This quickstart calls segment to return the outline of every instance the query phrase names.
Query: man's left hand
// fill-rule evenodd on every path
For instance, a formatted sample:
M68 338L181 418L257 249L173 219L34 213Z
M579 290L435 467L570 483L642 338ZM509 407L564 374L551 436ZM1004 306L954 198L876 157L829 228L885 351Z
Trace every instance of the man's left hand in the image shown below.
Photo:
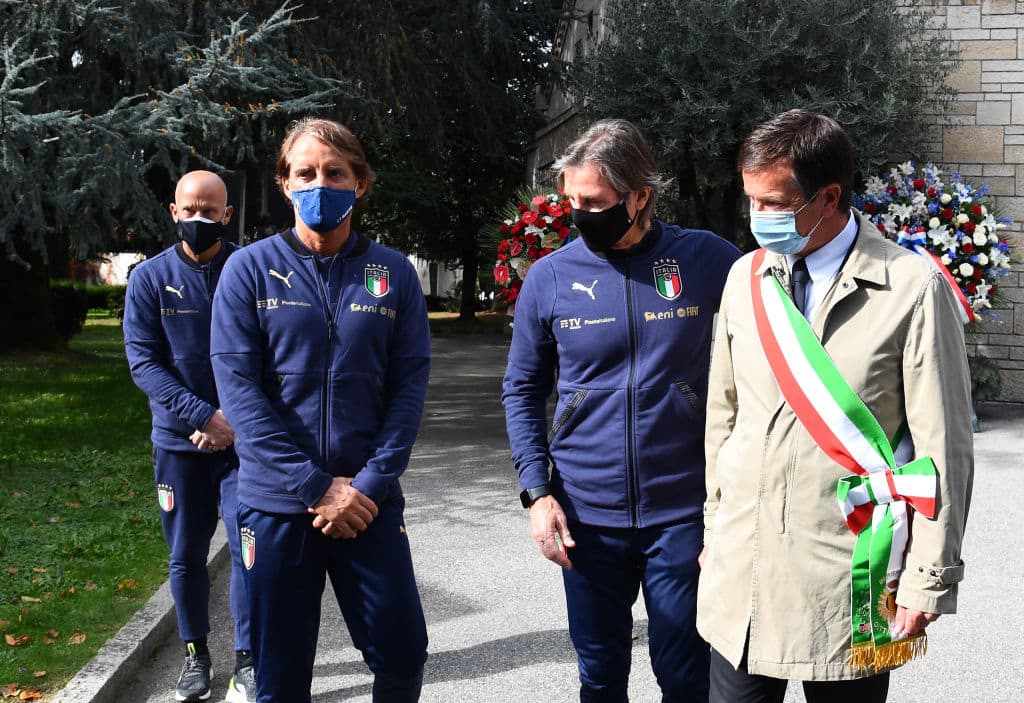
M909 637L924 631L928 625L938 619L939 614L929 613L906 608L902 606L897 606L897 610L894 622L894 628L896 632L905 632Z

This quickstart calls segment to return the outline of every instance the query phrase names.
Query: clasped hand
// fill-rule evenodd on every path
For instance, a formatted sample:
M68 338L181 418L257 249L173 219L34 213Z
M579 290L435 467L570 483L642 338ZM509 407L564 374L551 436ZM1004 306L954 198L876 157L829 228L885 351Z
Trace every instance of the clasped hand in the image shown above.
M327 491L314 508L307 509L309 513L314 515L313 526L327 536L337 539L341 538L350 539L356 537L359 532L365 531L378 514L378 509L374 501L352 486L352 477L335 477Z
M193 444L202 451L223 451L227 449L233 444L235 435L233 430L223 413L218 408L203 429L194 431L190 438Z

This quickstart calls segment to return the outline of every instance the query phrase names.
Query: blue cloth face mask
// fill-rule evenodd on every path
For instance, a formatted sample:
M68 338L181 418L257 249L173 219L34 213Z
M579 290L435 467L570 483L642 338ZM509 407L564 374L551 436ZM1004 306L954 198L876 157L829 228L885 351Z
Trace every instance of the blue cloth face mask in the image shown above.
M352 212L356 201L355 191L350 189L336 189L324 186L318 186L308 189L292 191L292 201L298 212L300 219L311 229L320 233L326 233L336 228L346 220Z
M818 191L807 202L795 211L764 211L750 210L750 228L758 244L762 247L781 255L797 254L805 248L811 236L823 220L824 214L805 236L798 233L796 223L796 216L817 197Z

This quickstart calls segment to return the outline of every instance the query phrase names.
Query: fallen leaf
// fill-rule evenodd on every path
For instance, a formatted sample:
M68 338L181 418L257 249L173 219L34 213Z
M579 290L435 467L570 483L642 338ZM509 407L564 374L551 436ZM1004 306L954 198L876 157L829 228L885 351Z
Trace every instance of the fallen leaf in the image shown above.
M3 697L7 698L12 697L16 697L20 692L19 685L16 683L11 683L4 685L2 689L1 689Z
M37 700L42 698L42 693L37 690L23 690L19 696L19 700Z
M54 638L58 638L59 637L59 633L56 629L52 629L47 632L47 633L50 637Z
M31 642L31 636L27 635L24 635L16 637L6 633L4 637L7 644L11 646L19 646L23 644Z
M70 501L65 503L65 506L69 508L76 509L81 507L80 503L76 501Z
M46 573L47 569L39 567L32 567L32 571L36 573Z
M97 584L93 582L89 582L85 585L85 589L89 591L96 590L98 586L97 585Z
M120 581L117 586L118 590L129 589L134 589L138 587L138 583L136 579L132 578L127 578Z
M12 494L13 499L14 498L20 498L24 496L23 492L18 491L14 491Z
M22 602L33 603L42 603L41 599L34 597L23 595L20 598Z
M36 678L41 678L46 676L48 672L44 671L37 671L32 674Z
M42 577L36 576L31 579L32 584L37 584L42 583L43 579Z
M6 570L7 573L13 575L19 573L19 569L16 567L8 567Z
M48 637L44 636L42 640L45 645L51 645L55 644L56 640Z
M76 588L72 587L71 588L64 590L59 594L63 597L67 597L75 594L75 589Z
M86 634L76 630L74 634L68 638L69 644L76 645L82 644L87 638Z

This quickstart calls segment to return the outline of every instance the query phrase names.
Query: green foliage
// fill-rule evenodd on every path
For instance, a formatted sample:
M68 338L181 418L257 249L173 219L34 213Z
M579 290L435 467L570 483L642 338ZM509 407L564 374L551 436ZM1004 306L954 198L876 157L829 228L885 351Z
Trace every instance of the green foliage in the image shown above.
M0 684L18 682L23 687L55 692L112 636L167 578L167 551L161 533L154 492L149 437L149 414L145 396L132 385L124 355L123 342L116 319L90 323L71 343L71 351L60 353L20 353L0 356L0 503L0 521L7 543L0 557L0 630L13 638L30 637L17 646L0 645ZM86 637L79 645L71 640L77 631ZM40 679L33 678L36 671L48 672Z
M165 204L171 185L183 171L199 166L220 170L242 167L265 158L276 130L292 116L332 106L345 87L341 82L310 70L303 58L285 51L285 38L302 26L293 16L296 6L287 1L261 14L251 1L147 0L120 3L91 0L50 0L41 3L0 0L0 242L11 260L26 262L30 252L44 256L62 249L81 259L124 241L130 234L136 248L167 230Z
M972 399L976 402L998 399L1002 389L1001 378L999 368L993 360L981 354L968 357L970 371Z
M552 3L535 0L455 0L444 13L424 0L393 0L390 4L395 30L407 39L396 75L410 75L409 84L391 84L401 102L375 126L369 125L367 144L379 177L377 190L363 221L366 231L398 249L439 261L459 262L467 279L476 279L484 243L483 228L494 220L495 212L523 182L525 149L542 123L535 99L536 87L556 72L557 64L550 53L550 41L561 15ZM475 300L468 286L459 305L466 320L472 322Z
M85 286L66 280L56 280L51 282L50 289L55 328L60 338L67 341L82 330L89 308L88 298Z
M123 314L127 285L92 285L85 286L88 302L88 309L93 310L106 310L110 316L119 316Z
M895 8L890 0L758 0L648 0L610 0L607 13L611 38L572 67L571 78L585 120L615 116L632 120L646 133L663 169L676 179L677 193L666 193L662 214L685 225L710 228L731 239L741 234L742 185L734 169L739 145L755 125L789 108L804 107L830 114L848 129L862 173L875 174L881 164L898 154L916 155L926 135L926 118L942 111L952 92L944 83L957 60L949 42L928 31L934 15L920 5Z

